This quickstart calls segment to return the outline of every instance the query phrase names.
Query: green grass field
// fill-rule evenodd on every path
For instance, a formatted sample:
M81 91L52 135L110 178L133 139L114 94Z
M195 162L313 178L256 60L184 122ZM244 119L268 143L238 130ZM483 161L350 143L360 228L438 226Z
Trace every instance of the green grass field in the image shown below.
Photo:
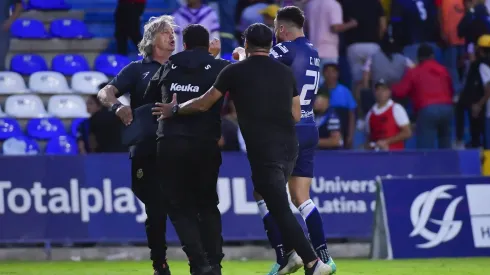
M337 274L342 275L411 275L415 274L420 275L448 275L452 274L471 275L486 275L490 274L490 258L472 258L470 259L451 259L380 261L358 260L336 260L339 268ZM0 275L95 275L121 275L125 274L138 275L152 275L148 262L85 262L0 262ZM266 274L271 263L264 261L251 261L249 262L227 262L223 263L223 275L249 275ZM170 263L173 275L185 275L189 274L187 263L170 261ZM296 274L303 274L299 270Z

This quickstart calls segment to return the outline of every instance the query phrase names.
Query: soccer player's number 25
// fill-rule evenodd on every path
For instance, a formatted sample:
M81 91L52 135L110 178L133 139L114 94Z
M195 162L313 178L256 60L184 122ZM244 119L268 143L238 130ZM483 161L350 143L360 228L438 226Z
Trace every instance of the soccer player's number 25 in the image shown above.
M300 95L300 104L303 105L309 105L311 101L311 99L306 99L306 95L307 95L309 91L313 91L315 95L317 93L319 84L320 74L318 71L311 70L307 70L306 72L306 76L314 77L313 83L311 83L303 85Z

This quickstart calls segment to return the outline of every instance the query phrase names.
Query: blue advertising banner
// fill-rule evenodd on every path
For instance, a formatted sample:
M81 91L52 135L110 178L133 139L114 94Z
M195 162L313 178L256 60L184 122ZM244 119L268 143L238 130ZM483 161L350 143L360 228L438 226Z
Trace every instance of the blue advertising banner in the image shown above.
M382 179L382 197L385 220L387 231L388 258L413 258L458 257L490 256L490 177L472 177L458 176L456 177L438 177L391 179Z
M130 164L126 154L112 155L0 157L0 242L38 242L47 240L55 242L124 242L145 241L144 224L146 217L144 206L132 193L130 187ZM389 175L396 176L417 175L421 176L454 174L481 175L479 151L436 151L429 152L368 153L364 152L318 152L315 162L316 168L311 195L322 215L328 238L370 238L372 234L373 214L375 207L376 177ZM263 240L267 239L253 198L253 191L248 160L243 153L224 153L218 186L220 201L219 207L223 218L223 233L225 240L232 241ZM168 240L174 242L178 240L173 228L169 226Z

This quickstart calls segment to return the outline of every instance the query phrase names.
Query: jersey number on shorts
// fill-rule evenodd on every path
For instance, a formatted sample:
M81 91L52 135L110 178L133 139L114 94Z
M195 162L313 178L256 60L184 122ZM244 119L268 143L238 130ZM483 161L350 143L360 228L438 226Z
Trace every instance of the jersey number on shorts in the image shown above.
M313 83L311 84L306 84L302 87L300 95L300 104L303 105L309 105L311 101L311 99L306 99L306 96L309 91L313 91L315 95L316 94L318 90L319 81L320 77L320 73L317 71L311 70L307 70L306 72L306 76L314 77Z
M422 21L425 21L427 18L427 11L426 9L423 1L416 1L416 5L419 12L420 17Z

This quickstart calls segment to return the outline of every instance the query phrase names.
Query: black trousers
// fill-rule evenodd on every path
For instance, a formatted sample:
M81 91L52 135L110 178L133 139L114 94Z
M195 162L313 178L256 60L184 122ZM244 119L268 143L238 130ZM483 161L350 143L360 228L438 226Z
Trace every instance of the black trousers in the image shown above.
M249 150L249 159L252 171L252 179L255 191L259 193L265 201L270 213L279 227L285 247L295 250L302 259L305 264L316 260L317 256L309 241L305 235L303 230L290 208L286 188L287 181L293 170L296 160L298 150L296 146L276 146L279 148L269 148L262 151L274 151L269 155L276 157L256 158L252 157Z
M471 109L471 103L465 102L464 98L460 98L455 107L456 137L458 141L462 141L464 137L464 129L465 115L469 116L469 127L471 140L470 143L471 148L476 148L485 147L487 150L486 137L487 133L485 125L486 115L485 117L486 109L486 104L482 109L480 113L477 117L473 117Z
M141 41L142 35L140 29L140 19L143 13L145 8L145 4L141 3L122 3L118 3L115 13L115 36L117 47L117 53L123 55L128 55L128 45L127 43L129 38L136 46Z
M145 157L132 157L131 162L132 188L135 195L144 203L147 216L147 220L145 222L145 226L148 244L151 252L151 257L154 267L160 268L166 260L166 252L167 248L166 241L166 228L167 214L163 197L163 193L160 188L156 167L156 156L149 156Z
M219 265L224 255L222 248L223 243L221 215L217 206L219 202L216 188L221 160L221 153L216 141L205 141L193 138L177 137L168 137L159 140L157 144L157 159L159 176L162 180L161 184L168 207L168 214L178 235L184 250L188 257L192 270L206 269L210 266Z

